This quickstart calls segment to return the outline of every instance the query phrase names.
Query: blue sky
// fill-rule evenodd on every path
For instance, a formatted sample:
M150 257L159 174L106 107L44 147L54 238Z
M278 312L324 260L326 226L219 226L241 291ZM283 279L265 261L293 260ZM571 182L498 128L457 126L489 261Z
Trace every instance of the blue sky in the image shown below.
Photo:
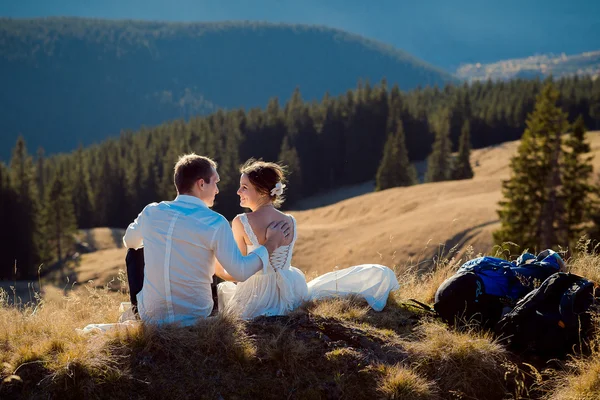
M476 1L472 0L362 0L147 0L1 0L0 5L0 16L15 17L73 16L103 18L184 21L252 20L325 25L342 29L391 44L431 63L450 69L464 62L488 62L549 52L570 54L600 49L600 0L543 1L535 0Z

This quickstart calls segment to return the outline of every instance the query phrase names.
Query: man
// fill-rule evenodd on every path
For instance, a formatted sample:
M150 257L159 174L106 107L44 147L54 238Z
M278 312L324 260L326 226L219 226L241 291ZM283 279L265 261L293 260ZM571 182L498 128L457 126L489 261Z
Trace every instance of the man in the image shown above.
M208 208L213 206L215 197L219 192L217 185L220 179L216 169L216 163L211 159L193 154L189 154L181 157L175 166L174 181L178 195L175 200L149 204L128 227L123 239L126 248L144 248L145 265L143 287L137 297L139 315L143 321L161 324L175 322L191 326L197 319L209 316L213 307L211 288L212 278L215 272L215 257L229 274L238 281L245 281L269 262L269 256L274 250L290 241L290 228L287 223L277 222L268 226L266 243L246 256L240 253L228 221L223 216Z

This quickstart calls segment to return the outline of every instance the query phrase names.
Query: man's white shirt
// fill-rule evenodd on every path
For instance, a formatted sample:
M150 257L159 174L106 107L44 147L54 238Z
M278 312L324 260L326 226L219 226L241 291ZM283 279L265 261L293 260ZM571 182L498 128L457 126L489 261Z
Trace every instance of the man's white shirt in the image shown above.
M193 324L197 319L209 316L213 307L211 284L215 269L215 256L230 275L238 281L244 281L268 264L269 258L266 248L262 246L254 250L246 257L241 254L233 236L229 223L223 216L208 208L203 201L193 196L179 195L175 200L149 204L128 227L123 238L126 248L139 248L143 246L145 262L143 288L137 296L139 316L146 322L162 323L177 322L187 325Z

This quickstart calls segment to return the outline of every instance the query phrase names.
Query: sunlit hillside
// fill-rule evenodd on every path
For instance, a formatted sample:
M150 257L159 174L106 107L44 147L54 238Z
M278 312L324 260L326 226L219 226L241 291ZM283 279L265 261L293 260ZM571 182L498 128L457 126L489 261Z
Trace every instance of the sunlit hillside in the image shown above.
M309 210L291 212L297 219L299 230L292 263L306 272L309 277L335 269L363 263L380 263L402 269L419 263L424 268L431 266L435 256L442 253L447 254L452 247L458 245L457 251L460 255L468 246L472 246L475 253L493 251L492 232L498 228L497 204L501 197L501 182L509 177L509 161L516 151L518 142L508 142L500 145L473 151L471 157L475 175L472 180L446 182L420 185L365 194L322 207ZM82 254L79 265L75 267L78 283L94 280L97 286L102 286L115 277L120 269L124 270L125 249L121 248L122 229L96 228L82 234L81 238L97 251ZM600 171L600 131L587 134L593 148L595 171ZM321 194L320 202L326 201Z
M473 151L471 158L475 176L472 180L442 182L394 189L362 195L325 207L293 213L297 219L299 227L299 237L294 254L293 264L309 273L319 273L360 263L380 263L390 266L395 265L402 267L420 262L431 265L432 257L457 245L459 252L467 246L472 246L475 253L493 251L492 232L498 228L497 203L502 199L501 182L509 177L509 160L516 153L518 142L508 142L495 146ZM588 133L594 156L594 171L600 170L600 132Z

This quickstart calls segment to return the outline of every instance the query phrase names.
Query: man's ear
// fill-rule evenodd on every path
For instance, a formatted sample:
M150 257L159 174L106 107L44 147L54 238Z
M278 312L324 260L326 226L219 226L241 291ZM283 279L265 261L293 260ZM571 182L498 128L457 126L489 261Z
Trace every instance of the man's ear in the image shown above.
M205 184L204 180L202 178L197 181L197 184L200 190L204 190L204 186Z

